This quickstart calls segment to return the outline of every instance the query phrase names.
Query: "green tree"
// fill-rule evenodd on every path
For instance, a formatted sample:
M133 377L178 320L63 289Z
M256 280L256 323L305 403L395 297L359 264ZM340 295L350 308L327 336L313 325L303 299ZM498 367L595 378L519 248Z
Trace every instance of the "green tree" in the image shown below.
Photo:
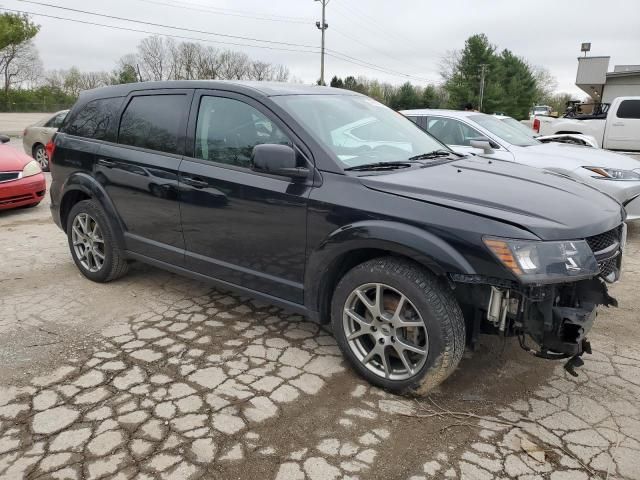
M515 55L511 51L504 49L498 58L497 79L496 85L499 87L495 97L492 98L495 102L493 111L500 111L517 119L527 119L530 108L536 100L538 91L535 78L532 71L525 61ZM491 113L491 110L485 110Z
M2 13L0 17L0 73L3 77L5 98L8 102L9 89L15 84L31 78L41 66L38 56L31 42L32 38L38 33L40 27L32 22L26 14Z
M395 110L403 110L417 108L420 106L420 98L414 86L409 82L402 85L392 99L390 106Z
M111 82L113 84L137 83L139 79L136 69L133 65L123 64L120 68L114 71L112 75Z
M334 76L331 80L330 85L331 87L338 88L344 88L344 83L340 77Z
M437 89L434 85L428 85L422 90L422 95L420 101L420 108L439 108L441 104Z
M485 84L483 104L485 112L495 107L497 93L496 84L497 66L496 47L490 43L486 35L477 33L466 40L464 49L454 57L454 64L450 66L450 72L444 86L449 96L449 107L454 108L461 108L468 103L479 106L480 92L481 71L484 64L485 71Z

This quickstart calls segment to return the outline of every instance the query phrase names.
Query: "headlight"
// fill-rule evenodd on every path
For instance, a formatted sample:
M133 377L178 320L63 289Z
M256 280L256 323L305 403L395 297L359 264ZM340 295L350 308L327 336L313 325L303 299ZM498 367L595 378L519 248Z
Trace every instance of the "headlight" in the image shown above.
M613 180L621 180L636 181L640 180L640 174L632 170L625 170L612 168L594 167L582 167L598 175L593 178L597 178Z
M588 278L598 274L599 268L596 260L589 246L584 240L546 242L542 241L513 240L485 237L484 243L506 268L516 275L524 283L551 283L563 281L570 279Z
M22 178L27 177L35 175L42 172L42 171L38 163L34 160L28 163L24 168L22 172Z

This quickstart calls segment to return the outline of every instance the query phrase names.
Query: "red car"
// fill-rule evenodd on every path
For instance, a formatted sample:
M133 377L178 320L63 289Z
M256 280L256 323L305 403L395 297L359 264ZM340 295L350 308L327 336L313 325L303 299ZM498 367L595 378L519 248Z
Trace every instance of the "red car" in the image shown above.
M28 206L35 206L43 200L46 190L46 180L38 163L30 157L6 144L10 140L6 135L0 135L0 210Z

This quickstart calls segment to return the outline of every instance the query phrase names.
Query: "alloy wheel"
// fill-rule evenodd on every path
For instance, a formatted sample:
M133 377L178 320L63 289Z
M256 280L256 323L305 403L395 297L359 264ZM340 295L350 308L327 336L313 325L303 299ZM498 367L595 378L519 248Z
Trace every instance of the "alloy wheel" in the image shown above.
M42 169L45 170L48 168L49 162L48 156L44 147L40 146L38 146L35 151L35 159Z
M425 364L428 354L428 333L420 313L407 297L397 289L381 283L368 283L353 290L346 300L343 312L343 328L349 347L358 360L369 370L380 377L390 380L405 380L417 374Z
M72 225L72 240L74 252L78 260L85 269L94 273L100 271L105 262L105 247L101 229L96 220L86 213L79 213L74 219Z

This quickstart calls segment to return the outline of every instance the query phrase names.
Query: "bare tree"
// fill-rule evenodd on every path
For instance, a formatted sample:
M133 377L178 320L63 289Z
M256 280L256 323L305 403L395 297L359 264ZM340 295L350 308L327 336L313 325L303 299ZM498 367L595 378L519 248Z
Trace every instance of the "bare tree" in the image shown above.
M5 96L7 96L10 89L27 83L35 84L42 72L42 64L37 51L31 41L27 41L19 44L11 44L0 51L0 69L3 79Z
M460 63L461 58L461 54L460 50L448 50L443 57L441 57L439 64L439 71L440 75L445 82L449 81L453 76L456 72Z
M138 46L138 58L139 66L144 76L144 80L152 80L157 81L170 79L174 77L174 65L171 51L175 48L173 39L167 38L164 39L159 36L152 36L142 40Z
M247 79L249 74L251 61L246 53L228 50L226 50L221 54L220 77L222 79L237 80Z

